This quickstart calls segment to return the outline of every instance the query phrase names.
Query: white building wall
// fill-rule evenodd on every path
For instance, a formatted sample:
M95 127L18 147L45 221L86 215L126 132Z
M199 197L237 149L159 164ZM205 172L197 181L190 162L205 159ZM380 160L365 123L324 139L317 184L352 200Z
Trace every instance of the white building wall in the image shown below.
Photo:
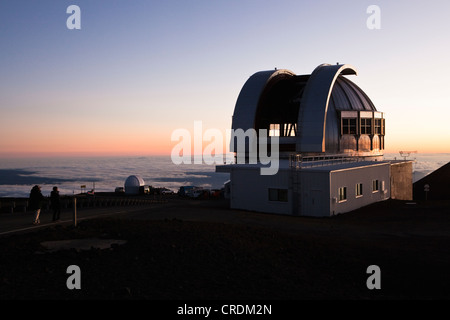
M300 174L301 180L300 178L301 184L300 183L301 192L299 206L300 206L299 215L320 217L321 216L329 216L330 212L330 186L329 171L302 171Z
M233 167L230 171L231 188L230 208L271 213L319 217L330 216L351 211L370 204L390 198L390 163L374 163L366 166L359 166L342 169L335 169L324 167L319 167L301 170L300 172L288 169L280 169L276 175L261 175L259 167ZM269 189L287 190L287 201L270 201L269 196ZM346 187L346 199L339 202L339 191L340 187ZM356 184L362 184L362 195L356 196ZM373 180L378 180L378 190L373 191ZM293 179L292 174L299 174L299 180ZM301 182L296 186L292 181ZM294 195L298 195L298 199L293 199Z
M384 164L374 165L363 167L359 167L343 170L330 172L330 215L348 212L367 205L390 198L390 163L382 163ZM339 201L339 188L346 187L347 200ZM356 184L362 183L363 192L361 196L356 196ZM378 180L378 191L373 191L373 180Z
M279 170L276 175L260 175L260 168L242 168L236 167L231 170L230 176L231 182L231 193L230 204L231 208L248 210L271 213L286 214L292 214L292 192L289 188L289 181L288 170ZM269 201L269 188L276 189L282 189L287 190L287 201Z

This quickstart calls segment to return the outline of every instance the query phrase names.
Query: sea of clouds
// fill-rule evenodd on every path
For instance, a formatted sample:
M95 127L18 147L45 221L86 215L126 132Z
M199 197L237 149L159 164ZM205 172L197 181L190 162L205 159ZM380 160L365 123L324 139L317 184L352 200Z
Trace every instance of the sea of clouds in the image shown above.
M41 185L43 194L48 196L54 186L58 186L61 194L69 195L81 192L81 186L86 185L86 192L95 188L95 192L113 192L116 187L123 187L126 178L132 175L138 175L142 177L146 185L150 185L154 187L164 187L177 192L180 186L191 185L212 189L220 189L229 178L229 173L215 173L215 165L195 164L174 165L169 157L98 157L80 158L47 158L25 159L0 159L0 197L27 197L33 185Z
M96 192L113 192L116 187L123 187L126 178L132 175L140 175L144 180L146 184L155 187L164 187L177 192L180 186L191 185L212 189L220 189L229 178L229 173L215 173L215 165L197 164L184 164L174 165L170 157L157 156L149 157L80 157L66 158L0 159L0 197L28 197L31 187L36 184L41 184L43 195L48 196L54 186L58 186L61 194L70 195L81 192L81 186L86 185L86 192L94 188ZM413 182L417 181L433 171L450 162L450 154L412 154L406 159L413 160ZM400 154L386 154L384 159L404 159Z

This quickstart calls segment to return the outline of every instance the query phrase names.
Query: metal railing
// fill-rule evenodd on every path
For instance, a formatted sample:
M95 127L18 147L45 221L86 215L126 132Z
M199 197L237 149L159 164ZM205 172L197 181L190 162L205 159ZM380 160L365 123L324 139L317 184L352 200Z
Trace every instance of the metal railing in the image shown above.
M326 166L345 163L352 162L356 162L363 161L364 158L356 156L342 155L326 155L308 156L304 156L300 154L291 154L289 158L289 167L293 169L297 169L306 168Z
M73 209L74 203L78 209L107 207L126 206L136 206L168 202L167 198L161 195L154 195L156 196L140 197L95 197L77 197L65 196L60 199L61 206L61 210ZM16 198L18 199L0 199L0 213L4 213L25 212L29 211L29 200ZM47 197L42 206L43 212L49 212L51 209L51 205L49 200ZM76 203L74 200L76 198Z

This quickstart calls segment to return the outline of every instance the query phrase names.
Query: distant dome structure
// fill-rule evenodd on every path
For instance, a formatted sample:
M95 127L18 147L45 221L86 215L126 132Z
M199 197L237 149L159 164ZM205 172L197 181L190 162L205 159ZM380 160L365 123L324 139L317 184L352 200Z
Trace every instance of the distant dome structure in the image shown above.
M140 190L140 187L143 187L145 184L144 180L138 175L130 175L126 180L124 185L126 194L139 194Z

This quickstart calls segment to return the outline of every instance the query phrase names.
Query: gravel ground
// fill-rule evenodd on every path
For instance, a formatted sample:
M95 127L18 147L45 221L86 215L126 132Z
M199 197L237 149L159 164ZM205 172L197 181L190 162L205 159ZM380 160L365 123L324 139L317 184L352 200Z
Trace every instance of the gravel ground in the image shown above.
M450 299L450 201L412 203L390 200L335 217L324 219L270 215L228 209L221 201L211 200L201 202L183 201L160 208L150 219L136 219L120 216L83 221L75 228L69 225L59 225L24 234L15 234L0 238L0 299L108 299L189 300L255 299L262 300L335 299ZM78 265L81 271L81 290L69 290L65 282L70 276L66 269L71 265ZM369 265L378 265L381 271L381 289L369 290L366 283L371 274L366 273ZM83 246L57 250L44 246L51 241L69 240L84 239ZM111 240L107 246L97 247L95 241ZM86 241L92 241L91 249L86 248ZM223 218L228 212L230 221ZM179 218L181 211L186 219Z

